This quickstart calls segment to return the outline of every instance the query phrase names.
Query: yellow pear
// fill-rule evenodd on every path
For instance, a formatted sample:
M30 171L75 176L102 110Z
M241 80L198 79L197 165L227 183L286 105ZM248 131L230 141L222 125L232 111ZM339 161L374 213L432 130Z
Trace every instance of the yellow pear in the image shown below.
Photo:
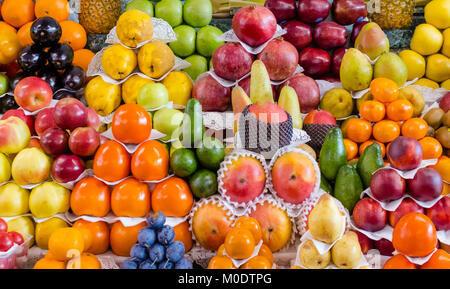
M288 86L284 86L281 90L278 102L279 106L289 113L292 119L293 127L297 129L302 129L303 123L300 110L300 106L297 94L294 88Z
M101 60L102 65L104 70L107 75L116 80L120 80L126 78L135 69L137 64L137 60L136 55L134 51L123 46L119 44L115 44L107 48L103 53Z
M362 254L361 248L359 243L357 234L352 231L347 231L340 240L337 241L331 250L331 254L333 263L338 267L342 269L350 269L354 268L359 264Z
M149 15L141 11L135 9L124 12L119 18L117 22L116 31L118 37L121 42L125 45L134 48L139 44L145 41L151 40L153 36L153 24Z
M85 89L85 98L87 103L89 107L95 110L98 114L102 116L106 116L113 112L121 103L121 89L120 85L115 85L104 81L101 76L97 76L88 83Z
M231 98L232 105L234 117L234 132L236 133L238 129L239 119L240 115L247 106L251 104L251 100L241 86L237 86L232 89Z
M136 104L137 102L137 96L139 92L139 90L143 85L151 83L154 83L154 81L150 79L142 77L136 74L127 79L122 85L122 98L125 103L131 103Z
M331 257L330 250L323 254L319 254L312 240L309 240L301 245L299 253L299 257L303 266L309 269L322 269L326 267L330 263Z
M435 54L428 57L427 60L426 77L436 82L441 82L446 80L450 78L450 59L447 57L441 54Z
M191 93L193 88L193 84L191 79L186 72L178 71L172 71L163 79L162 83L167 89L169 96L169 101L171 101L177 105L186 106L187 102L191 97Z
M266 68L264 64L261 60L257 60L253 62L251 69L250 94L250 98L252 103L257 103L274 102L273 96L273 92L271 84L269 75Z
M404 50L399 53L399 57L402 59L406 66L408 71L408 75L407 80L410 81L416 78L420 78L424 76L425 74L426 62L423 56L412 50Z
M428 24L419 24L416 28L413 34L410 45L411 49L417 52L422 55L426 56L427 55L431 55L437 53L441 49L443 42L443 36L437 28L432 25Z
M439 84L434 81L431 80L426 78L422 78L413 83L413 85L415 85L422 86L431 88L435 89L439 88Z
M308 227L310 232L314 239L330 244L331 244L338 239L344 229L344 219L337 205L335 200L328 194L322 195L317 203L311 211L308 220Z
M425 106L425 102L424 98L420 92L415 88L410 86L406 87L404 87L399 90L399 99L405 99L409 101L413 104L414 107L413 112L413 116L416 117L420 116Z
M433 0L425 6L424 15L426 22L434 26L439 29L445 29L450 27L450 0Z
M173 52L168 45L159 41L155 41L144 45L141 47L138 53L138 64L141 72L152 78L157 79L161 77L165 74L174 66L175 62L175 56Z

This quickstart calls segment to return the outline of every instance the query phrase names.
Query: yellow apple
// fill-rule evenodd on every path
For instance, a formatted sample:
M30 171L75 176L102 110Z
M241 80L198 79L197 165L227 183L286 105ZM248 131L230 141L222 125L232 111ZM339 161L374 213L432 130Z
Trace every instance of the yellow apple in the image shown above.
M70 204L70 191L64 187L60 185L55 182L46 182L34 188L31 192L29 200L29 204L30 210L33 215L38 218L47 218L55 215L59 213L64 213L68 211Z
M27 185L40 183L48 179L50 174L51 164L50 156L49 158L42 150L35 148L28 148L19 152L12 162L12 176L15 182L20 185Z
M21 234L23 236L29 235L33 236L29 243L29 247L33 246L34 242L34 234L35 230L34 223L31 217L27 216L23 216L11 220L7 222L8 228L8 232L17 232Z
M68 227L68 224L63 220L59 218L55 217L40 223L36 223L35 235L36 243L39 248L46 250L48 250L48 241L50 237L51 234L58 229Z
M30 131L27 125L23 120L19 118L14 116L9 118L5 120L0 120L0 153L11 154L16 153L20 151L25 148L28 144L31 136Z
M8 183L0 187L0 217L12 217L28 213L29 209L28 202L29 204L29 191L25 189L21 188L21 187L14 183Z
M11 166L9 161L7 157L2 153L0 153L0 183L3 183L9 181L11 177Z

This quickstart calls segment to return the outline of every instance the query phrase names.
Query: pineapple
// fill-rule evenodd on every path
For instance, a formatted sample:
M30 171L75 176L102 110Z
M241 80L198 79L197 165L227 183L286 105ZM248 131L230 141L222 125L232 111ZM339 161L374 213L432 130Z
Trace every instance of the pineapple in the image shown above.
M91 34L107 34L115 26L118 19L121 13L121 0L80 0L80 9L79 20L80 24L84 27L87 32Z
M368 10L369 14L368 16L371 21L375 22L383 29L404 29L410 27L412 22L414 11L415 4L416 0L376 0L374 1L369 1L369 7L371 3L376 1L380 8L380 12Z

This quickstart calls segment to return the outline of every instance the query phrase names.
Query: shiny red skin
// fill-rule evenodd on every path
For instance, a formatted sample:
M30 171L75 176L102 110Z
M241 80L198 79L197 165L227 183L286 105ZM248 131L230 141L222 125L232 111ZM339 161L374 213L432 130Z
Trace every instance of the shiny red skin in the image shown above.
M62 129L58 128L48 128L40 137L40 145L43 151L47 154L55 157L65 153L68 151L68 141L69 137L66 131Z
M295 18L296 16L296 4L295 0L266 0L264 6L272 11L272 12L275 16L277 20L277 22L280 22Z
M432 207L428 209L426 209L426 214L433 222L436 228L436 230L450 230L450 197L446 196L441 199Z
M420 164L423 158L423 152L422 148L420 144L416 139L407 137L399 136L393 141L391 143L387 152L389 163L395 168L401 170L411 170L417 168Z
M396 224L400 219L401 217L409 213L415 212L424 214L424 209L413 200L409 198L404 198L406 199L403 199L398 208L394 211L389 212L389 217L388 215L390 225L394 228Z
M14 110L9 110L3 114L2 118L0 119L4 120L12 116L15 116L21 119L26 123L29 128L31 136L32 135L33 135L35 131L34 128L34 117L31 115L25 115L24 110L20 109L12 109Z
M404 179L400 176L398 172L392 169L380 169L373 174L370 185L371 192L376 199L380 201L391 201L399 199L405 194L406 190L406 183Z
M203 111L226 111L231 103L231 91L229 87L225 87L215 80L211 75L208 75L195 82L192 93L192 98L198 99L202 106Z
M334 0L332 6L334 19L341 25L350 25L355 23L359 20L361 20L367 16L367 8L366 3L362 0Z
M320 91L318 85L315 80L308 76L301 74L296 74L290 78L279 87L280 92L283 86L289 86L293 87L297 94L300 103L301 113L308 113L313 110L318 108L320 100Z
M314 39L315 44L321 48L326 50L334 48L342 47L346 44L347 40L347 29L343 26L335 22L331 21L323 21L316 25L313 31Z
M287 33L283 35L283 38L288 41L292 44L299 50L300 50L311 44L312 40L312 30L310 26L304 23L297 20L291 20L282 24L282 28L286 29Z
M274 14L268 8L260 6L244 6L237 11L233 17L232 24L233 30L238 38L245 43L251 46L258 46L268 41L275 34L277 25L277 20Z
M100 144L100 136L98 132L94 128L90 127L81 127L75 129L71 134L69 140L69 147L73 154L84 157L90 156L94 155L96 151Z
M57 126L63 129L73 130L78 127L83 127L87 126L88 114L86 106L78 100L74 98L65 98L58 101L58 102L55 106L54 115L54 119Z
M298 65L299 55L297 49L289 42L280 38L270 41L264 49L258 54L257 59L261 60L265 65L269 74L270 79L274 81L280 81L286 79L292 75L293 75Z
M333 51L332 57L332 61L331 68L332 72L336 77L340 78L340 69L342 61L342 59L345 53L348 49L344 47L340 47L342 48L337 48L337 49Z
M248 52L244 48L240 43L226 43L217 48L212 55L214 72L218 76L225 79L233 81L239 80L250 72L254 57Z
M82 174L85 169L84 161L79 157L74 155L60 155L54 160L52 167L52 175L55 180L60 183L67 183L75 180Z
M326 0L303 0L298 3L297 15L300 21L310 24L316 23L324 20L328 17L331 8L331 4Z
M392 256L395 249L393 246L392 242L386 239L382 238L382 239L375 241L374 242L374 247L379 251L382 256Z
M418 170L413 179L408 179L408 184L409 194L414 198L419 201L431 201L437 198L441 195L443 188L443 184L442 179L439 173L435 169L431 168L422 168Z
M54 108L45 108L38 113L35 119L34 126L36 132L39 136L43 134L48 128L53 128L58 127L55 122L54 119L53 112L54 114Z
M314 77L326 74L330 72L331 66L331 56L327 51L323 49L310 47L306 47L300 52L299 59L299 63L305 70L305 74Z
M387 212L381 206L377 201L370 198L364 198L358 201L353 210L353 218L355 225L359 228L370 232L374 232L378 231L382 229L386 226L387 222Z

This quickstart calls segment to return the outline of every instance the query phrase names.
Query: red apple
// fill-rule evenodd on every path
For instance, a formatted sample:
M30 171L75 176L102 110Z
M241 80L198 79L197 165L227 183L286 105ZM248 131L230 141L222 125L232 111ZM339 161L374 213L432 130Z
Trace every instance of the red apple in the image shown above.
M238 85L246 92L247 96L250 96L250 86L251 78L250 76L238 82ZM277 99L277 91L274 85L272 85L272 88L274 99Z
M359 20L361 20L367 16L367 10L366 3L362 0L333 0L333 14L335 20L339 23L343 25L350 25L355 23Z
M56 123L55 123L53 115L54 111L54 108L45 108L38 113L35 120L34 126L36 133L40 136L43 132L49 128L57 127Z
M251 71L251 67L253 62L253 55L252 55L244 49L240 43L226 43L217 48L212 55L214 72L220 77L225 79L234 81L239 79L246 75Z
M450 92L447 92L440 101L439 106L445 113L449 110L450 110Z
M362 28L365 24L369 23L369 21L360 21L356 23L353 26L351 34L351 41L352 45L353 45Z
M37 148L42 150L42 148L40 144L40 139L38 138L31 138L26 148Z
M35 111L46 107L50 105L52 100L53 94L51 87L45 81L40 78L32 76L33 77L27 77L19 81L14 90L14 96L15 100L18 105L26 110L31 111Z
M314 41L316 45L323 49L329 49L334 48L341 47L345 45L347 40L347 31L345 27L336 23L332 21L323 21L315 26L313 33L314 37Z
M353 219L356 226L361 229L372 232L378 231L382 229L386 226L387 222L387 212L381 206L377 201L370 198L364 198L358 201L353 210Z
M295 71L298 65L299 55L297 49L290 43L286 41L281 38L276 38L278 39L271 40L263 50L258 54L257 59L261 60L265 65L269 74L270 79L274 81L280 81L285 79L291 76Z
M69 136L68 136L67 132L62 129L58 128L49 128L41 135L40 140L40 145L44 152L49 155L54 156L58 156L67 152L68 148L68 140Z
M309 47L305 47L300 53L299 59L299 63L304 69L306 75L313 76L318 76L326 74L330 72L331 66L331 57L329 53L325 50L317 48Z
M94 128L90 127L81 127L75 129L71 134L69 140L69 147L72 153L79 156L85 157L94 155L96 151L100 144L100 136L98 132Z
M211 75L207 75L199 80L198 79L194 85L192 93L192 97L198 99L202 106L203 111L225 111L229 106L231 102L231 92L230 88L222 86L221 84L214 79Z
M288 41L292 44L299 50L300 50L312 43L312 30L310 26L306 24L296 20L291 20L282 24L282 26L287 32L283 35L284 39Z
M428 209L426 209L426 214L433 222L437 230L450 230L450 197L446 196L441 199L432 207Z
M79 157L74 155L60 155L54 160L52 167L52 175L55 180L60 183L65 183L70 182L75 180L82 174L85 169L84 161Z
M356 235L357 233L359 243L363 254L367 254L368 251L374 248L374 246L373 241L364 234L358 231L355 231Z
M301 109L301 113L307 113L315 109L317 109L320 101L320 91L317 83L312 78L302 74L296 74L288 80L279 87L280 91L286 85L294 88L297 94L299 101Z
M295 0L266 0L264 6L272 11L272 12L275 16L278 22L280 22L288 20L296 17L296 4Z
M93 108L87 107L88 117L87 122L87 126L90 127L95 128L93 129L98 130L101 125L100 117L99 116Z
M395 170L391 169L382 169L375 172L372 176L370 187L372 193L375 198L380 201L391 201L399 199L405 194L406 188L406 182Z
M392 256L395 249L393 246L392 242L387 239L383 238L379 240L374 242L374 247L379 251L381 255L386 256Z
M431 168L422 168L418 170L413 179L408 179L408 184L409 194L414 198L419 201L424 201L424 202L433 200L437 198L441 195L443 188L443 182L441 177L439 173L435 169Z
M389 163L395 168L401 170L412 170L416 168L421 164L423 157L423 152L422 148L420 144L416 139L402 136L398 136L394 141L392 141L387 152Z
M339 48L335 49L332 55L332 60L331 69L334 75L338 77L339 79L340 75L340 69L342 61L342 59L345 53L348 49L344 47Z
M12 116L15 116L23 120L27 125L30 131L31 135L35 134L34 133L34 119L32 115L25 115L24 111L21 109L12 109L14 110L9 110L3 114L2 118L0 119L4 120Z
M319 124L336 125L336 120L333 115L329 112L325 110L314 110L310 112L309 112L305 118L304 119L303 123L306 124Z
M24 121L18 117L12 116L5 120L0 120L0 153L9 154L14 154L19 152L25 148L28 144L31 136L30 131L28 127Z
M65 98L58 101L54 109L54 119L57 126L63 129L73 130L78 127L86 127L88 118L88 113L85 105L80 101L74 98Z
M393 212L389 212L389 217L388 215L390 225L394 228L400 218L405 215L412 212L424 213L424 209L413 200L409 198L404 198L398 208L394 211Z
M299 20L306 23L310 23L310 24L319 22L327 18L330 12L331 4L326 0L303 0L298 2L298 8L297 12Z
M275 16L268 8L259 6L244 6L237 11L233 17L232 22L232 29L238 38L245 43L251 46L258 46L266 42L274 36L277 26L277 20Z

